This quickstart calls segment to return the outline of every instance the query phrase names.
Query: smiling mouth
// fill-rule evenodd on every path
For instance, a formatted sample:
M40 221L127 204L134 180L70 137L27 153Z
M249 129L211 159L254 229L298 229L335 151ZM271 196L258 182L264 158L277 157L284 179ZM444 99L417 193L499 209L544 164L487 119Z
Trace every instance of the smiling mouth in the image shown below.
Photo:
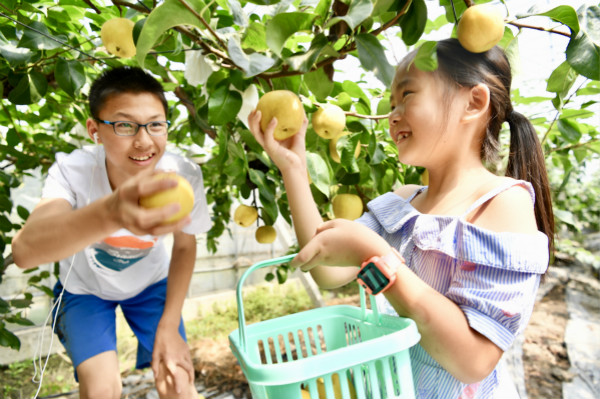
M151 154L150 155L138 156L139 157L131 156L130 157L131 159L135 161L145 161L152 158L155 155Z
M411 133L409 132L402 132L398 134L396 138L396 144L400 143L403 140L410 136Z

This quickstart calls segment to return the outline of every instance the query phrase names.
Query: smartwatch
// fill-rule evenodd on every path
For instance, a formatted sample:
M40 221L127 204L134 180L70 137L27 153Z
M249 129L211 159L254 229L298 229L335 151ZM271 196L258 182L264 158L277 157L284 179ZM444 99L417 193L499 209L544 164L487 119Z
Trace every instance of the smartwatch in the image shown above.
M397 274L397 270L403 262L401 254L393 247L391 251L388 255L382 257L374 256L363 262L357 276L357 282L371 295L376 295L385 291L396 282Z

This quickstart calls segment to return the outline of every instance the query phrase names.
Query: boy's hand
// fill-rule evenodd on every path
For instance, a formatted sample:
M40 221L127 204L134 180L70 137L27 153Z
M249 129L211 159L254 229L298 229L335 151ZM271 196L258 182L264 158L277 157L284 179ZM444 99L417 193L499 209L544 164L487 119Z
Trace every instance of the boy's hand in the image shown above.
M273 118L267 126L267 130L263 132L260 126L261 116L261 111L254 110L249 114L248 119L249 128L257 141L265 150L270 157L281 171L292 164L294 168L298 165L305 165L305 137L308 124L308 120L305 116L300 132L284 140L279 141L275 139L273 135L277 124L277 119Z
M142 172L126 181L114 191L109 203L110 212L114 217L115 222L122 228L126 229L137 235L142 235L146 234L159 235L165 234L180 230L191 221L189 216L171 224L163 224L164 220L177 213L179 209L179 204L171 204L161 208L148 209L139 205L140 198L157 192L177 186L177 181L170 179L151 179L152 172Z
M168 385L173 385L177 393L186 392L189 387L194 384L194 370L189 348L187 344L180 335L177 328L167 328L159 326L156 334L151 365L156 380L166 381ZM167 372L167 376L162 374ZM187 379L182 377L187 375Z

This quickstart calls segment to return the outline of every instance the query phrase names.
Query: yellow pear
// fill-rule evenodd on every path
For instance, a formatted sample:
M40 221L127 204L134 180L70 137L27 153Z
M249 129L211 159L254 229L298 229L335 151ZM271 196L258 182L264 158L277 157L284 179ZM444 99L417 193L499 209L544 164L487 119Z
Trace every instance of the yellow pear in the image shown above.
M180 204L180 210L174 215L164 221L163 224L172 223L178 221L186 216L192 211L194 203L194 192L192 187L186 179L175 173L160 173L151 177L156 180L163 179L172 179L177 180L178 185L168 189L160 191L148 196L140 198L139 202L142 207L151 208L163 207L169 204L176 203Z
M504 34L504 19L494 7L487 4L478 4L467 8L460 19L457 28L457 37L462 46L467 50L474 53L479 53L487 51L496 45L502 38Z
M335 218L341 218L350 220L354 220L358 218L362 215L363 211L363 204L361 198L355 194L345 193L343 194L338 194L333 198L332 203L333 211Z
M330 140L329 145L329 149L330 155L333 161L340 164L341 160L340 155L337 150L337 143L339 139L340 138L344 136L349 134L349 132L345 131L344 130L341 134ZM361 147L359 142L356 147L354 155L356 159L360 153Z
M252 206L241 204L236 209L234 213L234 222L239 225L243 227L247 227L253 224L257 220L258 216L258 212L256 208Z
M334 399L348 399L343 397L342 394L339 377L338 373L334 373L332 376L332 382L334 393ZM327 398L325 384L323 378L317 378L317 387L320 398ZM352 382L348 377L348 382L350 397L349 399L355 399L357 398L356 391Z
M303 106L298 96L293 92L286 90L276 90L266 93L259 99L256 109L261 112L261 130L266 131L267 126L273 117L277 118L277 125L273 135L276 140L284 140L298 133L301 127L305 117Z
M311 396L309 391L305 389L301 389L301 398L304 399L311 399Z
M338 106L334 104L325 104L315 111L312 117L312 127L319 136L326 139L333 139L342 133L346 124L346 116L344 111Z
M261 226L256 230L255 237L257 242L260 243L267 244L272 243L275 241L276 237L276 230L273 226L269 226L265 225L266 226Z
M126 18L113 18L103 23L101 30L101 40L106 49L109 53L122 58L129 58L135 56L136 52L136 49L133 38L133 34L134 22Z

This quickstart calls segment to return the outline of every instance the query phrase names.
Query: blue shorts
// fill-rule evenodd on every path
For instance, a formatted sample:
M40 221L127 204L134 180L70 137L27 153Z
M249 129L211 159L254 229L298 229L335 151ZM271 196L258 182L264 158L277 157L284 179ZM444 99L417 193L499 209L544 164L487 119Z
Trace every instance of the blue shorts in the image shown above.
M94 295L84 295L72 294L65 290L58 311L53 314L56 318L56 333L72 361L75 368L84 361L98 354L112 350L117 351L116 338L116 307L120 306L125 318L138 340L136 368L140 369L150 367L156 330L163 313L166 297L167 278L147 287L147 288L135 297L120 301L111 301L102 299ZM59 280L54 288L55 302L63 287ZM186 340L183 319L179 326L180 335Z

